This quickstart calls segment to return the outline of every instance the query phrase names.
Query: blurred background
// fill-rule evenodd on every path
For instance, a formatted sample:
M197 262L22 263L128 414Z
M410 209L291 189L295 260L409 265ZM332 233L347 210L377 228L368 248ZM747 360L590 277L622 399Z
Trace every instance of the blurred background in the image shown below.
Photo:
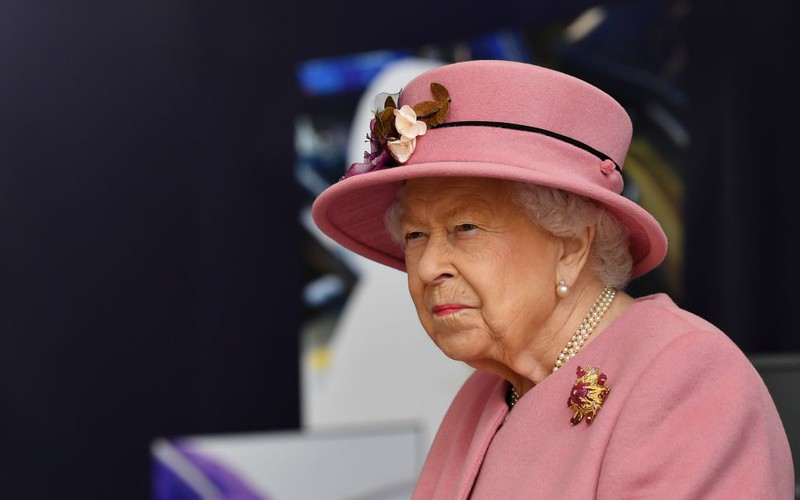
M796 4L790 1L736 2L682 0L594 2L585 1L423 2L380 4L358 0L325 4L191 1L0 1L0 479L5 498L154 498L154 443L172 436L260 435L403 421L419 429L416 452L424 453L436 423L467 371L443 358L424 337L405 298L403 276L341 252L309 225L308 208L315 195L362 155L366 99L431 66L466 59L509 59L543 64L578 76L613 94L630 113L636 131L625 167L626 194L652 211L670 237L669 255L660 268L630 285L632 295L668 292L680 305L716 323L754 360L775 396L795 450L799 450L797 392L800 340L792 311L800 299L795 240L798 229L795 187L798 102L792 73L798 47ZM389 394L369 396L378 380Z

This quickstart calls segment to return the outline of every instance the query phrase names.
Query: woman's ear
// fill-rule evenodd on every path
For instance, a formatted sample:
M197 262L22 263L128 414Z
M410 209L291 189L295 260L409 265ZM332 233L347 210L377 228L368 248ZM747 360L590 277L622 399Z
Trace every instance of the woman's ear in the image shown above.
M595 235L595 229L594 225L590 225L575 237L571 238L563 238L561 245L561 253L558 263L558 280L564 279L568 284L574 284L588 260L592 243Z

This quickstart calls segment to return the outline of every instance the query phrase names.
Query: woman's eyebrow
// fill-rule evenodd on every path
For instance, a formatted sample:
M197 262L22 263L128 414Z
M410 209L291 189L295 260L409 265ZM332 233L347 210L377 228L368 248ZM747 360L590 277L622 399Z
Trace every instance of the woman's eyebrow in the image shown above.
M489 204L485 203L458 202L436 213L436 218L449 219L464 217L470 218L479 217L485 217L490 216L493 212ZM407 209L399 219L401 224L425 224L427 219L413 213L413 211Z

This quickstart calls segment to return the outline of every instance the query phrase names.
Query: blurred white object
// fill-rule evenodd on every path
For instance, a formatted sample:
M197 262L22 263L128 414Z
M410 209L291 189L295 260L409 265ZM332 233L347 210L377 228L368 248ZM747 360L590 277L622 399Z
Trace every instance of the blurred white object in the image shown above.
M357 269L359 280L338 320L322 367L308 356L301 360L302 373L302 426L308 429L344 424L374 424L412 420L422 424L424 448L426 452L450 402L472 369L466 365L446 358L430 339L420 324L408 292L405 274L351 253L353 259L348 259ZM366 140L375 96L382 92L395 93L416 76L443 63L429 59L409 58L392 63L374 78L361 97L353 119L349 140L348 163L363 161L363 152L370 146Z
M407 424L354 429L340 428L315 431L292 431L205 436L192 436L173 439L159 439L152 444L154 500L174 500L192 498L207 500L300 500L305 499L348 500L405 500L411 496L421 464L422 455L418 425Z

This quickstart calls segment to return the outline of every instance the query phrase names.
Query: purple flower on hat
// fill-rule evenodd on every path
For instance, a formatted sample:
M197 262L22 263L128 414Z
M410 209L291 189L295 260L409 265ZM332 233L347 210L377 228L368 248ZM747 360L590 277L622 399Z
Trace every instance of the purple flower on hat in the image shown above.
M450 97L446 87L433 81L430 86L434 101L423 101L412 106L405 105L398 109L393 97L387 94L382 108L375 111L375 116L370 123L370 133L366 136L371 145L371 151L364 152L364 162L354 163L346 171L342 179L356 175L401 165L408 161L416 148L417 138L425 134L427 130L444 122L449 109Z
M376 154L364 151L364 162L354 163L349 166L344 175L345 178L355 175L382 169L390 156L386 150L383 150Z

